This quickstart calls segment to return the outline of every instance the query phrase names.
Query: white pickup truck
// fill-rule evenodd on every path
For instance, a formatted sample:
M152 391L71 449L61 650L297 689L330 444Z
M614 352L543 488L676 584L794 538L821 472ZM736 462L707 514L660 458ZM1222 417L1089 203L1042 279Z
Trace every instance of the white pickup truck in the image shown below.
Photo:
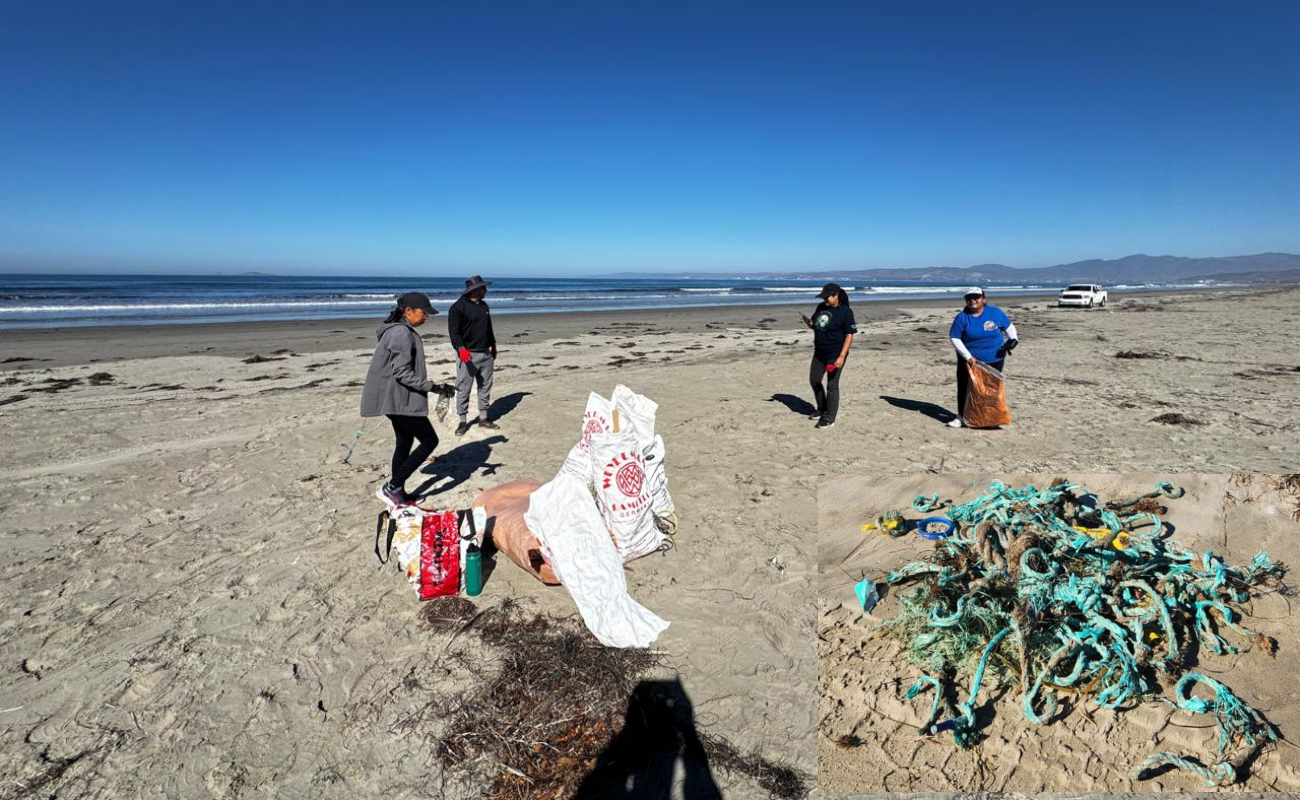
M1105 307L1107 300L1107 291L1097 284L1072 284L1062 290L1058 298L1058 307L1075 306L1090 308L1095 305Z

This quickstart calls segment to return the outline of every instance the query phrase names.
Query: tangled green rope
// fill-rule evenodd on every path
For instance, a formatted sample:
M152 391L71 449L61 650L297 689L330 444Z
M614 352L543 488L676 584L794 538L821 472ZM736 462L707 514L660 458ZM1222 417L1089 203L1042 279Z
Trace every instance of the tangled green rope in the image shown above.
M947 503L941 502L937 493L928 498L923 495L916 496L911 504L912 509L919 512L927 512L937 510L943 508Z
M1213 715L1219 728L1220 736L1217 762L1207 767L1190 760L1165 753L1156 753L1146 758L1136 776L1139 780L1154 776L1154 767L1169 765L1195 772L1204 778L1208 786L1225 786L1237 782L1240 766L1264 743L1276 740L1276 733L1259 712L1244 703L1224 685L1213 679L1190 671L1180 680L1175 689L1178 707L1192 712ZM1205 700L1191 695L1192 683L1202 683L1215 692L1214 699Z
M982 681L1020 686L1022 714L1033 724L1050 724L1059 707L1056 696L1061 690L1089 695L1099 706L1110 709L1155 698L1159 690L1149 673L1171 680L1181 675L1176 692L1180 708L1213 715L1221 732L1218 759L1208 766L1164 752L1150 756L1137 774L1144 779L1162 765L1192 770L1215 786L1235 782L1247 753L1276 737L1268 721L1215 680L1182 669L1190 647L1217 654L1240 653L1258 644L1271 652L1276 643L1239 625L1242 613L1231 606L1245 602L1263 586L1277 586L1286 569L1261 552L1246 566L1232 567L1209 551L1197 556L1169 537L1149 498L1180 498L1184 490L1170 483L1159 483L1154 491L1128 501L1104 504L1085 488L1066 482L1042 490L1030 485L1017 490L995 481L983 497L948 510L955 527L928 558L904 565L884 578L890 585L918 581L918 587L901 595L898 615L881 626L886 634L904 643L911 661L929 672L907 691L908 700L933 687L936 696L921 732L930 734L951 728L957 744L967 749L980 741L973 712ZM953 710L946 701L944 687L961 675L970 677L970 698ZM912 508L927 512L939 506L938 494L914 499ZM1197 682L1215 691L1212 701L1190 696ZM1240 643L1223 638L1229 631Z

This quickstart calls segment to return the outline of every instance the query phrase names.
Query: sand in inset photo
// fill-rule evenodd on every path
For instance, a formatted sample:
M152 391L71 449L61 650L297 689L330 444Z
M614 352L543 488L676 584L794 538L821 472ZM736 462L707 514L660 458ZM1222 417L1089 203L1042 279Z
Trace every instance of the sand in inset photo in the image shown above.
M1287 568L1300 562L1300 509L1295 475L935 475L827 477L818 494L819 785L822 791L1015 791L1295 791L1300 788L1300 717L1293 573Z

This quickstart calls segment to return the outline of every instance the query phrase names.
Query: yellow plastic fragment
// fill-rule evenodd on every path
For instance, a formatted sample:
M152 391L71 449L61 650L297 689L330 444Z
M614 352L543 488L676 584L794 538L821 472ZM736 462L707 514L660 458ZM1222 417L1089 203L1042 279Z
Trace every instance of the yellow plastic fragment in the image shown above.
M905 521L900 517L885 520L885 529L890 531L897 530ZM876 530L880 527L875 522L862 525L860 530L865 531Z
M1089 528L1078 526L1072 526L1077 530L1098 539L1108 536L1112 533L1109 528ZM1118 550L1123 550L1127 548L1129 543L1129 533L1122 531L1117 534L1112 546Z

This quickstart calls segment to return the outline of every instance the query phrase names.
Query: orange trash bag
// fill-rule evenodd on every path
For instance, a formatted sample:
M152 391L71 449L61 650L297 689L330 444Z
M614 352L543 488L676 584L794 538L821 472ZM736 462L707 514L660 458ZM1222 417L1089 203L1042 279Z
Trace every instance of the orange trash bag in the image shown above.
M974 428L988 428L1010 424L1012 420L1010 412L1005 400L1004 379L1001 372L982 362L967 361L969 383L965 406L962 412L968 426Z
M542 554L539 543L524 522L524 515L529 508L530 496L543 484L534 478L524 478L489 489L479 494L473 501L472 507L483 507L488 515L487 534L498 550L527 572L547 584L555 585L561 584Z

